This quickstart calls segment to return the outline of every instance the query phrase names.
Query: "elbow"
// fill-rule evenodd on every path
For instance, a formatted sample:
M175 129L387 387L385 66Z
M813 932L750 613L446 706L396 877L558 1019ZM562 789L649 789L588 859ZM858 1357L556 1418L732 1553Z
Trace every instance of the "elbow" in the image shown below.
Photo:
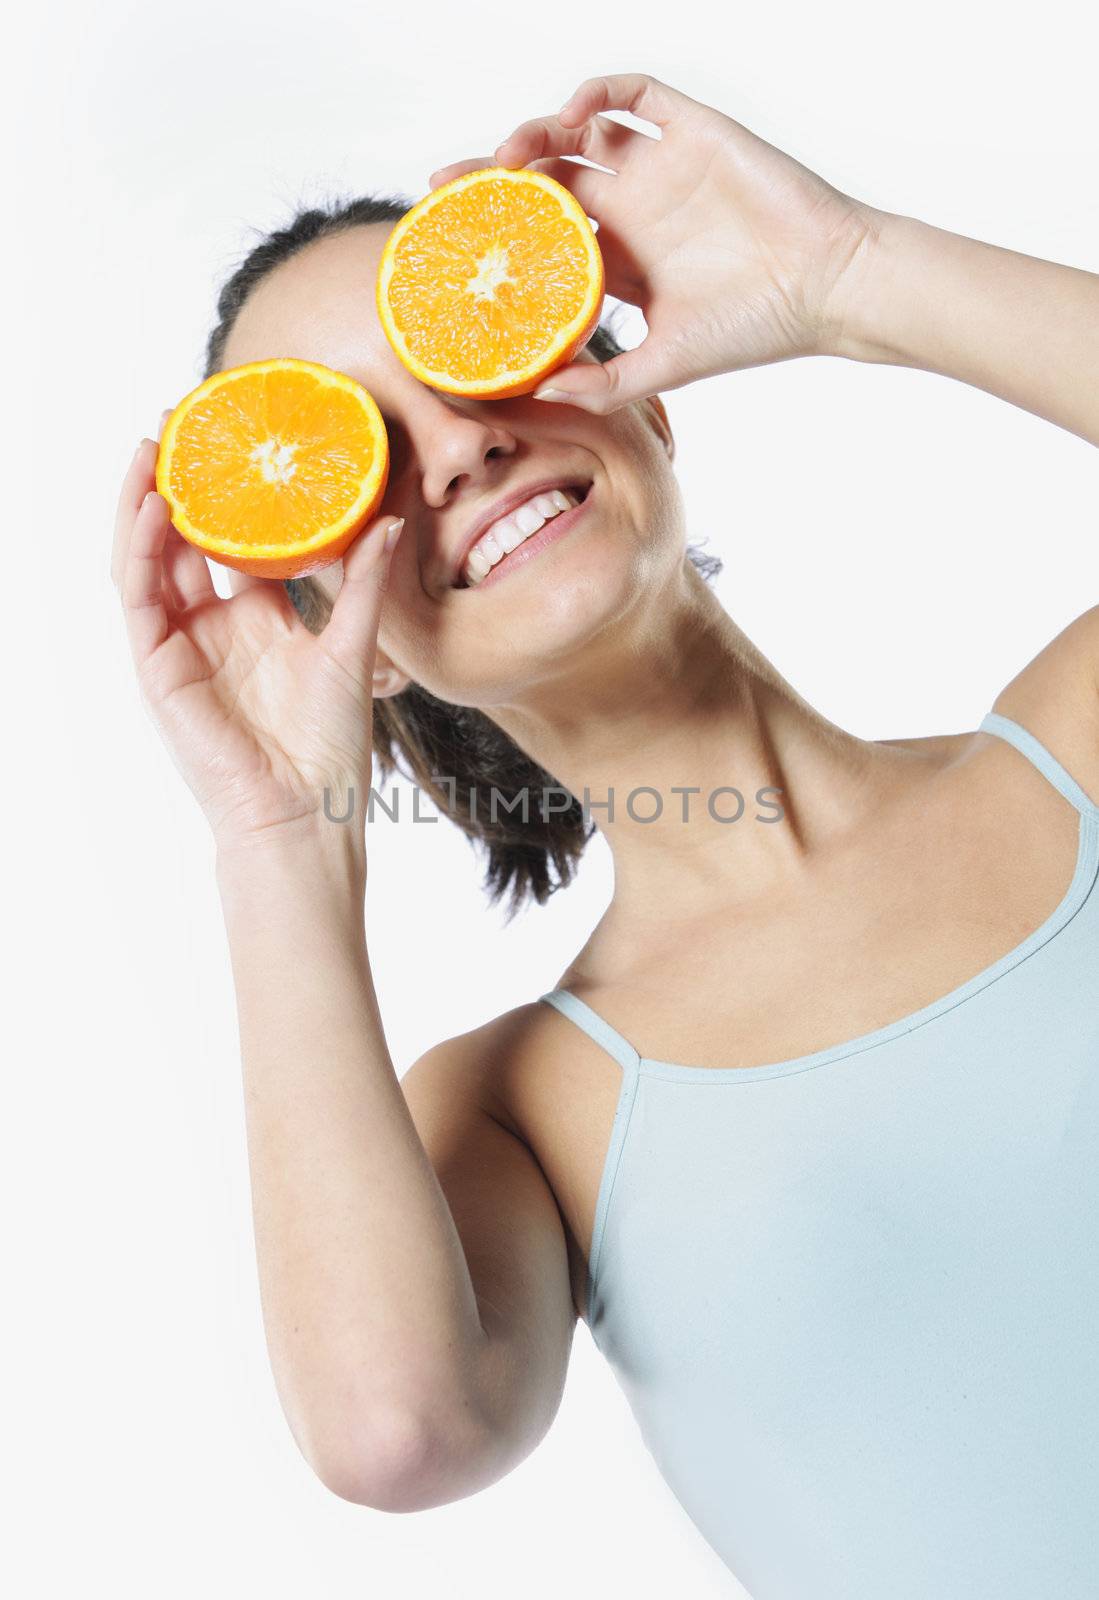
M384 1512L407 1513L425 1510L465 1497L484 1485L477 1467L484 1455L466 1442L459 1444L452 1430L440 1430L438 1422L410 1413L400 1413L372 1426L367 1437L352 1438L347 1428L315 1444L308 1454L311 1469L330 1492L349 1503Z

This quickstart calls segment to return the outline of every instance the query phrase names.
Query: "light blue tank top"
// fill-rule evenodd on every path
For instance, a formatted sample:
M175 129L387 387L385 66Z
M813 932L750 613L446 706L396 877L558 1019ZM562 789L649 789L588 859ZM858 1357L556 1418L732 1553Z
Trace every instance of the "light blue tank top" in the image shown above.
M902 1020L805 1057L751 1068L699 1068L646 1059L578 997L560 988L540 997L577 1024L617 1060L623 1079L597 1202L587 1302L588 1327L625 1394L658 1469L697 1527L755 1600L1096 1600L1099 1595L1099 889L1099 808L1042 744L1017 723L991 711L980 725L1024 754L1080 813L1076 872L1060 904L1024 942L960 987Z

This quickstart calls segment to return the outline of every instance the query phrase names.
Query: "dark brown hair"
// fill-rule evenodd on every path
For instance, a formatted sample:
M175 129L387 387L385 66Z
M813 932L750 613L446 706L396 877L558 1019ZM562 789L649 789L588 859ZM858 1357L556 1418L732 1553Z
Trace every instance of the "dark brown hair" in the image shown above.
M412 682L403 692L373 702L373 750L383 779L399 772L417 784L487 858L483 884L492 904L509 894L507 920L531 897L540 904L571 881L595 823L585 826L581 802L569 795L566 809L542 811L542 793L561 786L483 711L445 702ZM272 270L315 241L365 225L396 222L413 203L399 196L367 196L299 211L286 226L271 232L252 248L220 289L216 323L207 340L204 377L219 370L230 331L250 294ZM321 632L332 609L321 587L309 577L284 583L296 611L310 631ZM602 324L586 346L599 361L608 361L623 348ZM690 544L686 555L707 582L723 569L721 560ZM526 819L520 797L526 794Z

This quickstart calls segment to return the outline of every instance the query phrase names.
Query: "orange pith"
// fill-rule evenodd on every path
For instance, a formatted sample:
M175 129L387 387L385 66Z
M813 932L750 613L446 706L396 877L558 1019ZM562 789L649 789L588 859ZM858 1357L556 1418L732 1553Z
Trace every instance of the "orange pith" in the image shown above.
M438 390L489 399L527 393L576 354L596 328L603 300L604 269L596 237L584 211L570 191L540 171L491 167L467 174L437 188L402 217L387 239L377 279L377 304L383 328L398 358L417 378Z
M319 364L288 358L249 363L214 375L180 401L162 431L156 474L157 489L169 503L172 522L182 536L219 563L256 576L275 578L299 577L326 567L340 557L376 511L385 489L389 464L388 442L382 417L371 395L354 380Z

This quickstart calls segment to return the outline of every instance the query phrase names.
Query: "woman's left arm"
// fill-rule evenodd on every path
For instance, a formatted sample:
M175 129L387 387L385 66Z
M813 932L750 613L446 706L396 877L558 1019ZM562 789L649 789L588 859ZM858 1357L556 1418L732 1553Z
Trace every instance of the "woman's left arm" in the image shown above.
M535 394L602 413L706 376L805 355L825 354L934 370L987 390L1099 445L1099 275L1014 253L862 204L731 118L644 74L619 74L584 81L556 115L523 122L490 156L456 163L432 175L432 186L479 166L534 166L566 185L597 223L609 294L642 308L649 332L641 345L605 364L586 355L552 375ZM630 129L600 113L627 110L656 125L658 138Z
M928 225L911 217L878 214L874 245L856 282L847 283L835 320L832 353L864 361L904 365L944 374L985 390L1099 445L1099 275L1004 249Z

